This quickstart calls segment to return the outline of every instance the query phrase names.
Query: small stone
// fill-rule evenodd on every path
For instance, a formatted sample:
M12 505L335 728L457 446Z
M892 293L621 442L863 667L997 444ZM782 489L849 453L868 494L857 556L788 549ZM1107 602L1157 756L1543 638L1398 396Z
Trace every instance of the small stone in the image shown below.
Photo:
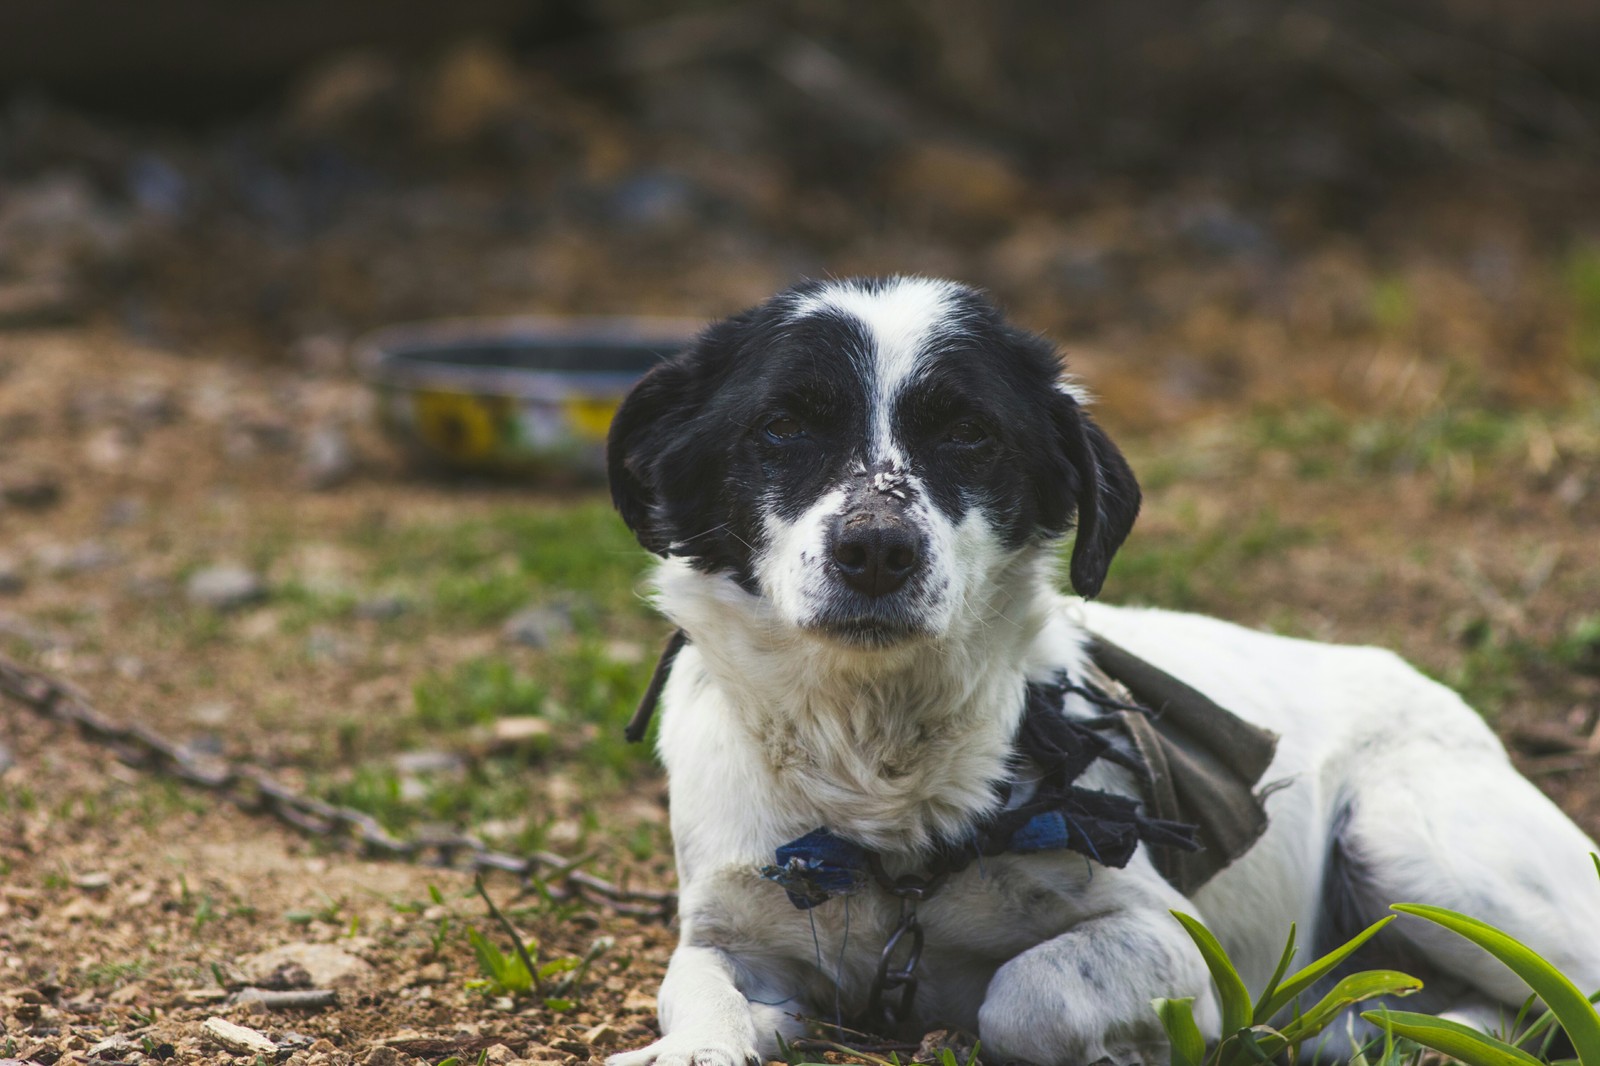
M518 748L548 739L553 731L549 719L533 716L509 716L495 719L492 729L492 749L496 751Z
M334 945L296 942L238 959L238 966L252 983L262 985L282 967L291 964L299 965L310 978L308 984L321 988L344 986L359 982L375 972L370 964Z
M132 525L143 519L148 511L144 501L137 497L124 496L112 501L106 507L102 515L102 523L108 528L119 528Z
M620 1031L609 1023L601 1023L587 1030L583 1035L583 1041L594 1047L610 1047L622 1043L622 1035Z
M26 580L22 572L21 565L16 559L8 555L0 554L0 595L14 595L24 590L26 586Z
M87 1054L93 1058L110 1058L119 1059L129 1052L134 1052L140 1049L139 1043L131 1038L123 1035L114 1035L93 1045L88 1049Z
M460 774L466 770L466 761L459 753L430 749L397 753L393 758L393 764L396 772L402 775L435 774Z
M502 626L501 635L506 642L534 648L545 648L555 641L572 633L573 627L570 613L560 606L538 605L523 609L510 617Z
M638 989L629 989L625 995L622 1006L625 1011L634 1012L655 1012L657 1008L657 1002L656 997Z
M957 1030L940 1029L929 1032L924 1036L912 1061L933 1063L942 1061L944 1051L952 1052L958 1062L967 1062L971 1060L976 1050L974 1038Z
M110 875L105 872L93 872L72 877L72 883L78 888L86 891L95 892L103 891L110 886L112 880Z
M217 1017L211 1017L202 1024L202 1032L213 1041L227 1050L236 1054L249 1055L276 1055L277 1045L260 1032Z
M405 1066L411 1061L409 1056L395 1048L384 1045L377 1045L370 1049L359 1061L362 1066Z
M190 603L220 611L235 610L267 598L267 588L261 577L253 571L238 566L225 565L201 569L191 575L186 584L186 595Z
M403 597L388 595L379 595L356 602L353 613L359 619L378 621L386 621L394 619L411 610L411 603Z
M481 1061L496 1066L504 1066L517 1057L514 1051L508 1046L504 1044L494 1044L483 1050Z
M299 472L300 483L315 491L324 491L338 486L349 480L356 468L355 456L345 431L336 425L322 425L312 429L306 436L302 444Z
M36 560L45 571L54 576L67 576L102 569L114 563L117 558L116 554L104 544L94 541L85 541L70 545L52 543L41 546L35 553Z
M53 506L60 501L62 494L62 484L60 479L53 471L42 469L16 469L0 475L0 501L23 509L42 510Z

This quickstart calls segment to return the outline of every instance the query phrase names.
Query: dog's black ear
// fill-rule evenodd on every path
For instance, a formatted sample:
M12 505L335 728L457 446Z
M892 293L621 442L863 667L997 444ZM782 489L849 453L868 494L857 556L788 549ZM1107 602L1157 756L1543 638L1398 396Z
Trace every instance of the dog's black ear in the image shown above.
M617 511L644 548L658 555L664 555L672 539L659 514L661 480L660 459L699 408L693 376L687 362L689 354L683 353L656 365L638 382L619 407L610 426L607 443L607 471L612 498Z
M1072 396L1060 393L1054 412L1060 447L1075 476L1076 536L1071 555L1069 572L1073 589L1084 598L1092 598L1100 592L1112 559L1131 530L1140 508L1141 492L1131 469L1120 451Z

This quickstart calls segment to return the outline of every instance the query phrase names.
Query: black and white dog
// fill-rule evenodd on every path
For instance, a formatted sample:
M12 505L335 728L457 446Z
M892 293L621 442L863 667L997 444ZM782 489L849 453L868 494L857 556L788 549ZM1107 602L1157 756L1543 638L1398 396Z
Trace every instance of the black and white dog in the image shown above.
M1143 845L1120 867L1089 861L1080 850L1008 848L957 866L914 907L921 951L901 1027L954 1026L978 1032L986 1055L1045 1063L1166 1063L1169 1054L1151 999L1188 996L1212 1038L1220 1019L1203 960L1169 909L1198 915L1227 947L1253 990L1266 983L1291 923L1325 938L1350 934L1400 900L1451 906L1509 930L1589 988L1600 987L1600 893L1588 855L1596 846L1511 766L1495 736L1461 700L1384 650L1331 646L1263 634L1199 616L1091 605L1139 509L1140 491L1122 455L1093 421L1049 342L1009 325L980 293L948 281L899 278L803 284L708 329L691 348L653 368L622 405L611 429L609 463L615 504L645 547L662 558L654 579L660 608L689 637L662 692L659 749L668 771L681 897L681 939L660 992L661 1038L645 1049L614 1055L611 1066L743 1063L776 1054L777 1038L803 1032L802 1018L851 1019L886 990L879 955L906 923L907 900L890 889L1030 795L1036 766L1016 753L1031 691L1056 683L1053 715L1085 721L1105 715L1070 679L1092 676L1090 634L1127 650L1279 738L1267 775L1269 826L1248 850L1188 898L1167 882ZM1428 982L1426 1008L1482 1025L1523 1001L1528 989L1483 952L1419 920L1403 918L1370 945ZM800 861L824 868L840 849L874 866L834 900L800 899L773 879L778 848L823 841ZM1098 759L1079 781L1100 791L1136 792L1135 774L1113 759ZM1057 542L1076 525L1068 575L1078 599L1056 592Z

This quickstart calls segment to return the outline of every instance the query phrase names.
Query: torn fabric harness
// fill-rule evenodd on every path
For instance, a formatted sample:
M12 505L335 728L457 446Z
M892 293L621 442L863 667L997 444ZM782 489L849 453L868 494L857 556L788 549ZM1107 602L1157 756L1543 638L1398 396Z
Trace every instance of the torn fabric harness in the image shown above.
M1276 736L1242 721L1199 692L1098 636L1090 641L1088 675L1079 683L1064 673L1027 686L1025 709L1008 766L1008 780L994 784L999 806L962 840L938 843L915 873L889 876L879 854L821 826L776 849L775 862L761 869L761 876L782 886L793 906L805 910L874 885L902 902L901 922L885 944L862 1024L909 1019L924 936L917 920L917 904L933 895L949 876L986 857L1057 850L1075 851L1105 866L1123 868L1143 841L1161 875L1187 895L1247 850L1266 828L1265 793L1254 789L1275 752ZM680 629L669 641L625 736L631 741L642 740L672 663L688 639ZM1141 799L1092 789L1074 783L1099 758L1131 770L1141 784ZM1067 695L1078 695L1106 713L1078 720L1062 713ZM1034 790L1012 806L1014 782L1025 774L1036 779Z

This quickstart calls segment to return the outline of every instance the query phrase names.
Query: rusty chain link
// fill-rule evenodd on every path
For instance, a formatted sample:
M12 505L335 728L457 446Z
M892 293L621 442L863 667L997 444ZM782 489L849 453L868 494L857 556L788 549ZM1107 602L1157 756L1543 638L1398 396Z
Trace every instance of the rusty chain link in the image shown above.
M70 684L0 656L0 696L8 697L52 721L72 726L86 739L111 749L123 763L206 789L247 813L274 817L302 834L330 841L368 856L477 872L498 871L512 874L525 884L539 879L555 899L582 899L621 914L664 919L674 913L675 893L622 887L577 868L581 863L544 851L523 855L494 850L466 833L426 834L403 839L390 834L371 814L352 807L333 804L294 790L262 769L238 760L198 755L140 724L122 725L98 711Z

